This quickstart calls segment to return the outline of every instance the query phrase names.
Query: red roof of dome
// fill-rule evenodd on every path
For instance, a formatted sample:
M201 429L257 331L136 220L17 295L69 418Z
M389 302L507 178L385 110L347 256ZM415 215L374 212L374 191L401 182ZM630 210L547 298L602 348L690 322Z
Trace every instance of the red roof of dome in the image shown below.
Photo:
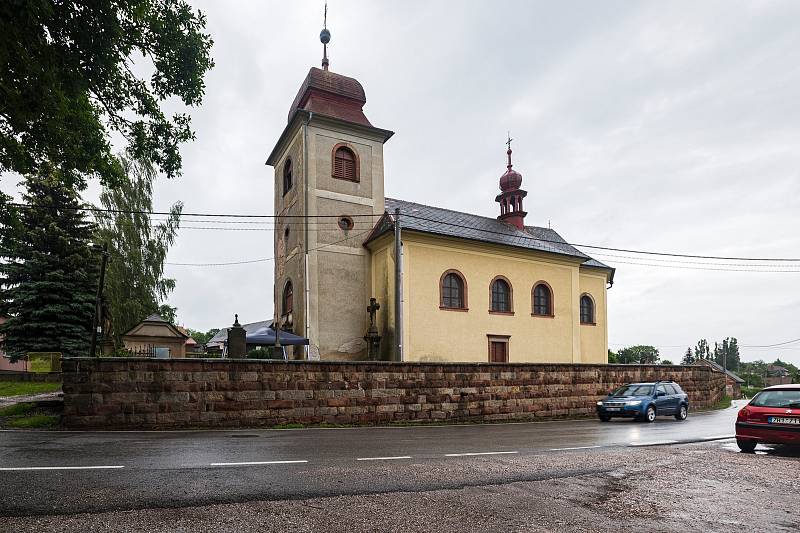
M362 86L356 79L341 75L333 72L312 67L304 81L290 109L288 118L291 122L292 117L297 110L301 109L355 123L371 126L362 109L367 100Z
M521 186L522 182L522 175L516 171L509 167L507 171L501 176L500 181L500 187L503 192L507 191L517 189Z

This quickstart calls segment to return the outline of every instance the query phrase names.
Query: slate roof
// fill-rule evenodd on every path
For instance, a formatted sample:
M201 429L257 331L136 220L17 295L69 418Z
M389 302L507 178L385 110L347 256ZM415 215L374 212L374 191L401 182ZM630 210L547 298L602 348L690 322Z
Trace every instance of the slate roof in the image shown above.
M598 268L609 270L613 273L614 269L592 258L569 244L554 229L531 226L526 226L524 231L494 218L485 217L391 198L385 198L385 210L392 215L396 208L400 208L402 228L406 230L510 246L583 259L582 266ZM368 242L393 229L393 221L386 215L381 219L373 232L366 241Z
M706 364L711 367L720 372L724 372L732 379L736 382L741 384L742 383L746 383L744 379L729 370L725 370L723 366L718 364L714 361L705 359L700 361L704 364Z

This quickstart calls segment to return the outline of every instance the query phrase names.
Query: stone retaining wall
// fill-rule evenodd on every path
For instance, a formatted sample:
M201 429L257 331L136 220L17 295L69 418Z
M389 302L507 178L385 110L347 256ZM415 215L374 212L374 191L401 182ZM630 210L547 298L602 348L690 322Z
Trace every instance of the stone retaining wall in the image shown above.
M0 371L0 381L5 382L14 382L18 381L31 382L61 382L61 372L45 372L39 373L15 371Z
M78 358L63 360L64 416L68 428L156 428L268 426L291 423L371 424L400 422L479 421L522 420L592 416L596 401L621 384L638 381L675 380L687 391L693 409L715 405L723 396L724 382L722 374L700 366L527 364L486 364L361 362L332 362L174 359Z

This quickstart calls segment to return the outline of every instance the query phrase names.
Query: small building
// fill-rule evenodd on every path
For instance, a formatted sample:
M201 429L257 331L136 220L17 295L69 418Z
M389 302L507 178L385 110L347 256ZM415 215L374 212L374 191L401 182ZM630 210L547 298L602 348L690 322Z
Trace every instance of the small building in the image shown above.
M166 348L166 356L173 358L186 358L186 345L190 337L176 326L168 322L157 314L152 314L121 336L124 348L134 356L151 357L161 356Z
M778 365L770 364L767 368L767 373L765 381L765 386L788 384L792 383L792 379L790 371L786 368Z
M723 367L714 361L705 359L699 360L699 364L704 364L719 372L724 372L726 375L726 393L730 398L737 399L742 397L741 388L745 381L741 377L729 370L724 369Z

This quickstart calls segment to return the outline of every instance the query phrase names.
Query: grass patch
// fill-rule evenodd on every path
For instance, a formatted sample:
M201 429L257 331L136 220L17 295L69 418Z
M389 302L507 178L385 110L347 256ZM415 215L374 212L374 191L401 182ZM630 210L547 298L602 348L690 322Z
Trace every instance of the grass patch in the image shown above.
M54 427L58 425L59 421L59 417L54 415L35 415L27 417L17 418L10 420L5 424L9 427L18 428L39 428Z
M726 395L722 397L718 403L711 407L712 410L721 409L725 409L731 407L732 403L732 398Z
M53 392L61 390L61 383L37 382L14 381L8 382L0 382L0 397L35 394Z
M35 405L32 403L19 403L0 409L0 416L19 416L27 414L35 408Z
M299 423L287 423L285 424L278 424L270 427L270 429L299 429L306 428L307 426L303 424Z

